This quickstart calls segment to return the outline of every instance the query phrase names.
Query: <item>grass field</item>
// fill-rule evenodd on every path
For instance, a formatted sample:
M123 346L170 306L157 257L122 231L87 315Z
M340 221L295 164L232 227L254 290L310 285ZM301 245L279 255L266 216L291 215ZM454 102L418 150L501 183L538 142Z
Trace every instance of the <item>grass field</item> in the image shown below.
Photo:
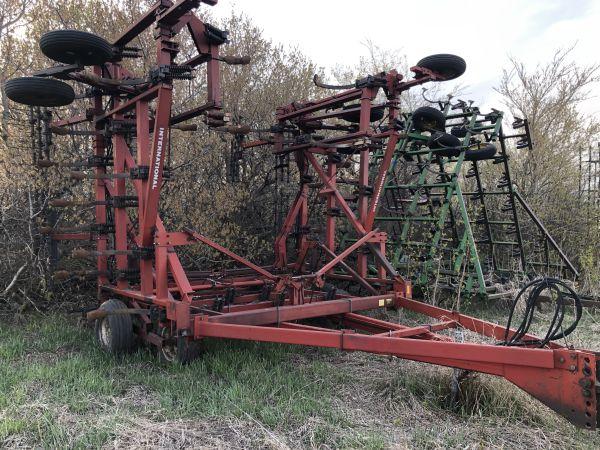
M258 448L387 448L391 447L430 448L600 448L600 438L594 433L578 430L505 381L481 375L471 377L463 387L463 402L458 410L449 407L451 369L364 354L288 346L237 342L207 342L204 357L188 366L161 366L150 351L143 350L121 359L113 358L98 349L91 329L77 324L77 319L63 315L28 316L19 323L0 322L0 447L92 448L155 447L170 448L229 447ZM578 331L580 342L597 350L600 316L586 312ZM479 315L495 315L495 311L478 311Z

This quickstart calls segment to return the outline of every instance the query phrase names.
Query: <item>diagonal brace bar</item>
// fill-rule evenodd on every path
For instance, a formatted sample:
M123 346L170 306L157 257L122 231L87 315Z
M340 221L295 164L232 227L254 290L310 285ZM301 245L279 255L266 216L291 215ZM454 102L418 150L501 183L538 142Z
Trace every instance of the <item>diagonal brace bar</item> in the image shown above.
M277 280L277 277L266 270L256 265L244 258L238 255L206 237L188 228L183 229L187 233L197 241L201 242L209 246L251 269L263 276L273 281Z

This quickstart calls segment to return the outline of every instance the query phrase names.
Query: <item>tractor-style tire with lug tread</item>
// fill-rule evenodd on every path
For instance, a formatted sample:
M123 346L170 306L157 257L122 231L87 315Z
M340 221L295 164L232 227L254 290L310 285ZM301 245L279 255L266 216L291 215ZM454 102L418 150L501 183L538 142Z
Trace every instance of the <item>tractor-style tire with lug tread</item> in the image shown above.
M110 60L114 57L114 49L112 45L103 38L94 34L77 30L56 30L44 34L40 40L40 48L43 54L53 60L66 64L80 64L86 66L103 64Z
M135 344L135 338L133 328L133 322L130 314L113 314L96 320L95 325L95 331L96 337L101 347L105 350L115 355L127 353L131 352L134 348ZM111 311L127 309L127 305L119 299L109 299L100 306L100 309Z
M64 106L73 102L75 95L73 88L68 84L62 81L48 78L36 77L21 77L11 79L6 81L3 87L7 97L11 100L19 103L31 106L52 107Z
M460 155L461 149L461 142L459 138L451 134L441 132L437 132L432 135L428 141L427 145L430 149L435 150L435 155L446 157L455 157Z
M478 161L492 159L497 154L497 149L495 145L491 143L489 143L479 148L467 149L465 153L465 160L470 161Z
M412 115L412 124L415 129L419 131L445 131L445 122L446 120L443 112L435 108L427 106L423 106L415 110Z
M443 76L445 80L450 80L460 77L466 70L466 63L464 59L456 55L448 54L433 54L422 59L415 65L425 68Z

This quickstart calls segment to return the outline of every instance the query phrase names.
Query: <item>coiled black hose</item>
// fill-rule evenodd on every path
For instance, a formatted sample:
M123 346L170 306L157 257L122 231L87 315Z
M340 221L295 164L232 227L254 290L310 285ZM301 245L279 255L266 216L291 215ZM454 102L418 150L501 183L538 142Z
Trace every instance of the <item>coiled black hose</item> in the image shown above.
M573 332L579 323L582 313L582 306L580 297L572 288L559 279L546 277L531 282L524 286L516 297L512 305L509 316L502 345L513 346L533 346L544 347L550 342L567 336ZM522 339L527 335L534 316L535 308L539 301L542 292L547 289L551 298L556 294L556 304L553 317L545 337L541 339ZM526 299L524 316L522 321L515 333L509 336L511 325L517 304L526 291L531 288ZM567 328L563 329L563 322L568 299L574 300L575 312L575 317L573 321Z

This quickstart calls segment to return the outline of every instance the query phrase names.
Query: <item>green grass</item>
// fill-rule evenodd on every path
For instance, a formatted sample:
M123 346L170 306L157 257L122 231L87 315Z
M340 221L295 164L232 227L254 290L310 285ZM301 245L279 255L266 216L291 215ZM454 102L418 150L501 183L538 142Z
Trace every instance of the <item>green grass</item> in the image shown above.
M318 360L307 364L294 363L292 356L299 349L285 346L231 342L209 342L204 357L187 366L159 364L151 351L142 350L122 358L115 358L101 351L95 344L90 330L79 328L59 315L46 318L35 318L22 327L2 324L0 328L0 409L5 417L0 428L2 440L16 434L28 434L34 444L46 447L67 446L100 446L111 439L110 422L124 420L131 414L143 414L155 420L175 420L190 419L211 421L232 418L252 421L268 429L285 430L318 416L324 428L351 426L339 412L332 409L329 400L333 392L333 381L338 379L332 367ZM64 415L83 420L82 426L73 425L86 432L73 441L74 433L63 423ZM101 415L108 410L108 424L86 423L86 418ZM329 443L327 433L323 433L316 444ZM143 393L135 398L136 390Z
M90 329L79 327L68 316L29 316L25 325L0 323L0 447L97 448L104 446L158 446L285 447L384 448L395 445L422 448L519 445L545 449L561 442L575 447L600 446L600 441L589 433L578 431L506 382L486 376L473 377L464 385L462 406L454 408L449 404L451 369L358 353L350 354L334 351L283 345L225 341L207 342L204 356L188 366L159 364L152 352L144 349L121 358L112 357L98 349Z

